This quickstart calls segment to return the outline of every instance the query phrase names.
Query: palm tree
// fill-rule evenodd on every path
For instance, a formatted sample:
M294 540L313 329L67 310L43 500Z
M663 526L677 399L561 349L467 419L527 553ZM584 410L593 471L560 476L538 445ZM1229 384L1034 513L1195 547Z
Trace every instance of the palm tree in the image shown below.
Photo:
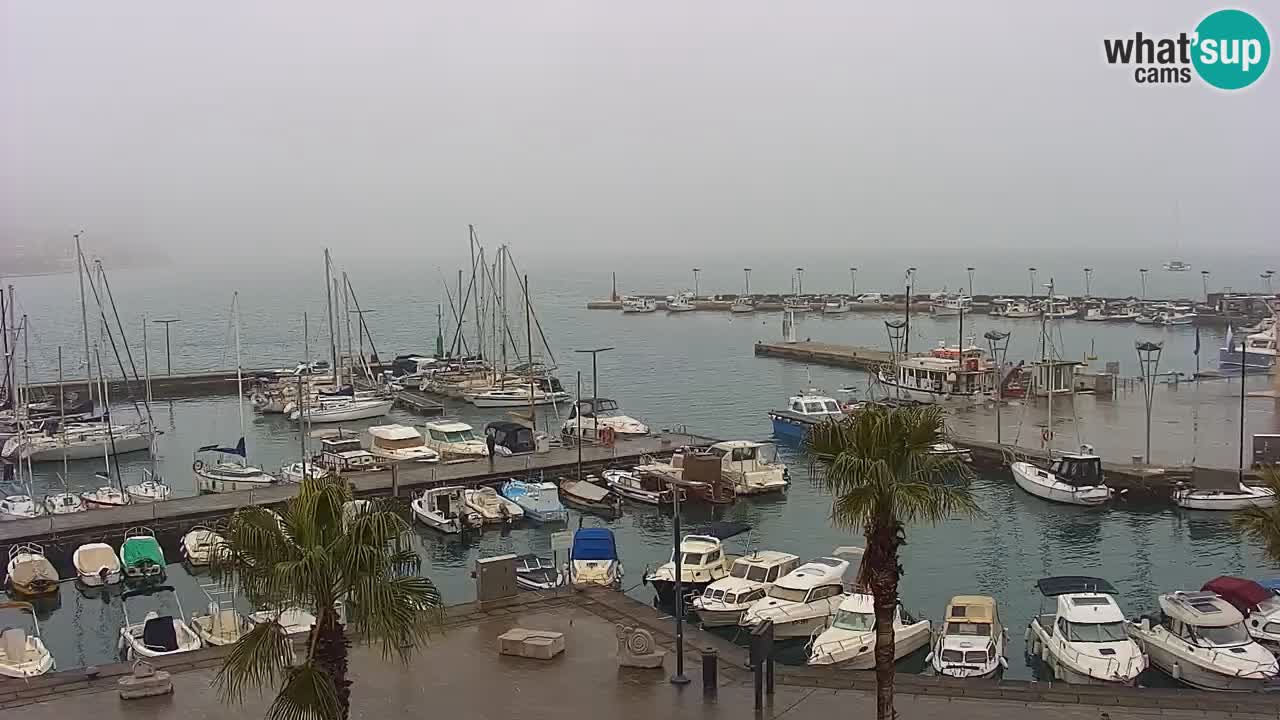
M1248 539L1259 545L1272 562L1280 563L1280 504L1267 508L1252 507L1238 512L1233 519L1234 526ZM1262 485L1280 497L1280 470L1273 468L1267 468L1262 471Z
M873 405L852 417L816 425L805 439L805 449L815 476L833 497L831 520L837 528L861 529L867 542L857 579L858 586L869 589L873 596L876 622L875 662L877 685L877 717L883 720L893 719L894 649L893 620L898 603L898 582L903 573L898 551L906 542L905 525L920 521L937 522L956 514L973 514L979 511L965 483L969 471L958 458L930 454L931 446L944 438L944 415L938 407L887 408Z
M405 519L380 504L370 504L344 516L344 505L353 499L347 483L306 479L280 515L259 507L241 508L230 518L223 545L211 562L214 577L229 587L233 585L255 606L276 609L301 608L313 613L317 619L297 657L279 622L259 624L236 643L214 680L225 700L238 702L247 688L279 687L278 693L267 711L267 720L345 720L349 717L348 636L379 646L384 659L395 657L405 663L443 617L442 598L431 580L418 575L420 559L407 544ZM338 605L345 609L346 629L339 615Z

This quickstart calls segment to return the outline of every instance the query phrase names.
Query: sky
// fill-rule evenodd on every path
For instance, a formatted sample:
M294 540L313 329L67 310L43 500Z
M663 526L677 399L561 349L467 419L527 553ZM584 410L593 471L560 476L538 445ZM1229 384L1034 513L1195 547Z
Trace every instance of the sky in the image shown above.
M90 238L151 244L176 257L285 257L325 245L412 258L465 251L467 223L476 223L486 241L519 243L524 253L634 255L863 247L912 251L943 247L1139 248L1175 242L1191 250L1266 252L1278 246L1280 67L1243 92L1225 93L1200 84L1145 86L1103 60L1103 38L1189 31L1218 4L1163 1L872 3L843 0L604 3L585 0L348 3L329 0L207 3L0 0L0 238L66 237L82 228ZM1280 16L1273 4L1239 5L1278 35Z

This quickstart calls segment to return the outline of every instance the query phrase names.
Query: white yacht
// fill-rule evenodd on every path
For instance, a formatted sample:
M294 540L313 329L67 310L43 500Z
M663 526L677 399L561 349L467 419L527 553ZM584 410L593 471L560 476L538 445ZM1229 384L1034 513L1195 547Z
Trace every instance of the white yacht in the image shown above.
M1153 665L1183 683L1203 690L1249 692L1261 691L1280 676L1276 657L1248 634L1241 612L1215 593L1178 591L1160 595L1158 599L1161 611L1158 616L1145 616L1129 625L1129 632L1150 657Z
M427 446L423 434L413 427L399 424L371 426L366 430L365 449L377 458L389 462L421 462L428 463L437 462L440 458L439 452Z
M618 437L648 435L649 427L638 420L622 414L616 401L605 398L583 398L571 406L570 414L562 426L562 434L568 436L578 436L590 439L600 439L602 430L607 429Z
M1110 684L1133 685L1147 665L1147 658L1142 649L1126 632L1124 615L1115 600L1116 590L1109 582L1098 578L1079 576L1059 576L1038 580L1037 586L1045 598L1055 603L1055 612L1036 615L1026 631L1027 654L1047 664L1058 680L1073 684Z
M459 533L468 528L478 528L482 523L481 515L466 507L463 487L443 487L426 490L410 502L411 509L415 517L425 524L442 532L453 534Z
M622 306L622 312L629 314L639 314L656 312L657 307L656 303L652 298L642 297L624 297L621 302Z
M222 493L266 487L274 483L275 478L256 467L247 465L246 458L245 440L241 437L235 449L211 445L201 447L196 450L192 468L197 480L197 488L200 493ZM207 463L199 456L204 453L217 453L217 461ZM227 459L230 457L239 458L239 461Z
M468 488L464 490L464 503L468 509L480 515L483 524L510 524L518 521L524 517L524 510L517 504L499 494L494 487L486 487Z
M679 549L681 556L681 588L686 604L690 598L700 595L708 584L727 576L733 560L723 552L722 543L719 538L706 535L686 535L681 541ZM643 581L653 586L658 602L666 606L675 606L675 565L673 559L645 575Z
M742 314L754 312L756 308L754 302L750 297L740 296L732 302L730 309L731 313Z
M125 506L131 503L130 495L111 484L112 478L105 473L99 472L96 477L106 482L107 484L81 494L82 498L90 509L101 508L116 508Z
M767 592L765 597L752 604L744 613L740 624L745 627L752 627L766 620L773 621L775 638L807 638L826 626L845 596L844 577L850 566L849 561L838 557L820 557L804 563L790 573L779 578Z
M153 434L142 425L113 426L97 423L69 424L66 429L50 434L41 431L31 430L24 435L15 435L7 440L0 452L3 456L12 460L28 458L32 463L90 459L103 456L104 450L109 455L119 455L150 449Z
M673 296L667 300L666 306L668 313L679 313L693 311L695 307L692 302L693 298L693 293L685 291Z
M492 388L464 394L464 399L479 408L521 407L550 405L570 401L570 394L564 391L548 391L531 384L513 384L507 387Z
M41 640L39 625L34 606L28 602L0 602L0 611L12 610L29 614L33 632L29 635L24 628L11 626L6 621L4 630L0 634L0 676L26 680L46 673L55 668L55 663L51 653Z
M735 559L728 576L716 581L707 586L700 597L693 599L693 606L702 627L735 626L739 624L745 611L757 601L763 599L767 591L779 577L787 575L799 566L800 560L797 555L773 551L756 551L749 555Z
M1216 593L1239 611L1244 617L1244 623L1249 635L1266 648L1274 653L1280 652L1280 595L1254 581L1242 578L1222 576L1205 583L1201 590Z
M471 425L452 418L438 418L425 423L426 436L425 441L427 446L438 453L445 460L467 460L487 457L489 453L486 442L476 434Z
M856 593L844 596L829 625L812 640L809 649L808 665L833 666L847 669L866 670L875 668L876 623L873 596L865 593ZM917 619L908 613L899 602L895 609L893 621L895 662L929 645L931 625L928 619Z
M983 359L984 350L972 345L962 350L941 345L928 356L901 359L895 364L881 369L878 374L880 383L896 391L899 395L918 402L971 404L984 402L995 389L997 372L995 366Z
M122 566L115 550L107 543L87 543L77 547L73 554L73 565L76 569L80 583L87 587L97 587L116 584L123 579Z
M654 473L616 469L602 471L601 475L610 490L620 497L637 502L653 505L668 505L672 503L672 487L665 479ZM682 499L684 491L680 488L681 495Z
M1008 635L1000 620L995 599L989 596L954 596L948 603L942 628L935 637L928 661L938 675L962 678L984 678L997 676L1007 664Z
M331 470L327 464L315 461L308 462L296 461L280 467L279 478L282 483L300 484L304 479L321 480L330 476ZM367 457L369 467L373 466L376 462L374 456L366 451L356 450L355 452ZM361 469L352 464L348 469L355 470Z
M1239 371L1243 360L1246 371L1264 372L1276 368L1278 352L1277 338L1278 332L1275 316L1263 320L1257 328L1251 328L1254 332L1249 332L1250 329L1242 329L1243 339L1238 339L1229 327L1224 347L1219 349L1219 367L1224 371Z
M1074 505L1097 506L1106 502L1113 496L1113 490L1106 485L1100 458L1086 446L1078 453L1063 454L1047 468L1028 462L1014 462L1010 464L1010 469L1017 485L1032 495L1051 501Z
M121 655L130 661L178 654L201 649L203 642L187 624L180 602L173 587L163 585L127 591L122 595L122 606L124 614L124 623L120 630L119 648ZM148 596L167 592L177 606L177 615L161 615L155 611L148 611L140 622L135 622L129 615L129 600L138 596Z
M289 415L290 420L312 424L355 421L383 417L389 413L394 403L393 398L379 398L342 397L338 398L322 399L303 408L294 408Z

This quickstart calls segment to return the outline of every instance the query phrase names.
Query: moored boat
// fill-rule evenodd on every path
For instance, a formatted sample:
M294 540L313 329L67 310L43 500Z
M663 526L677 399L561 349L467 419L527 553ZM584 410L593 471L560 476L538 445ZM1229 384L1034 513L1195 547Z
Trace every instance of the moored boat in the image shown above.
M750 606L764 597L768 590L779 578L787 575L799 566L800 560L798 556L788 553L773 551L757 551L735 559L727 576L711 583L693 601L693 608L701 625L705 627L735 626L739 624L743 615Z
M6 569L6 582L11 593L19 596L38 597L57 593L60 579L58 572L45 555L43 547L34 543L20 543L9 547L8 561Z
M932 651L928 659L937 674L961 678L983 678L997 676L1007 665L1006 653L1008 642L1007 632L1000 620L995 599L989 596L974 596L962 595L951 598L947 605L942 625L933 642Z
M503 484L501 491L502 496L519 506L523 511L526 518L537 523L549 523L566 522L569 515L559 499L557 486L550 482L528 482L512 479Z
M687 603L692 598L701 595L707 585L728 575L733 560L723 552L722 543L719 538L707 535L686 535L681 541L677 552L681 553L681 590L684 595L683 601ZM668 606L675 606L675 565L674 558L643 577L644 582L653 586L658 603Z
M618 553L613 531L607 528L580 528L574 534L570 551L569 574L569 581L576 588L595 586L616 588L620 586L623 575L623 568Z
M779 578L767 592L765 597L752 604L743 615L740 625L751 628L767 620L772 622L775 639L808 638L827 626L829 620L836 612L845 596L844 576L850 567L849 561L838 557L819 557L804 563L790 573Z
M7 622L0 634L0 676L26 680L44 674L55 668L54 658L41 639L39 624L34 606L27 602L0 602L0 612L16 611L30 616L32 631L29 635L24 628L12 626Z
M144 580L158 580L164 577L166 564L163 551L152 529L144 527L136 527L127 529L119 551L119 556L126 579L135 581Z
M1083 450L1078 453L1063 454L1047 468L1031 462L1022 461L1010 463L1010 469L1017 485L1027 492L1043 499L1068 504L1094 506L1100 505L1110 500L1114 492L1106 484L1099 456Z
M97 587L117 584L123 579L122 566L114 549L108 544L99 542L79 545L74 552L72 560L80 582L87 587Z
M1147 658L1142 649L1126 632L1125 619L1115 599L1116 589L1104 579L1081 576L1059 576L1040 579L1036 584L1044 597L1054 603L1055 612L1038 614L1031 621L1026 632L1027 654L1047 665L1057 680L1073 684L1110 684L1133 685L1147 665Z
M816 666L832 666L845 669L868 670L875 667L876 623L873 596L865 593L853 593L843 597L827 628L816 635L810 644L808 664ZM893 620L894 654L895 662L928 645L930 638L930 620L923 618L916 619L899 604L895 608Z
M565 505L581 511L594 513L609 518L621 517L622 512L622 499L604 486L586 480L564 479L560 483L559 488L561 498Z
M493 487L478 487L464 489L464 501L467 508L480 515L484 524L511 524L523 518L524 512L520 505L502 496Z
M201 649L203 642L186 623L182 606L172 586L162 585L126 591L122 596L122 606L124 614L124 622L119 634L119 649L122 656L129 660L152 658L173 655ZM171 598L176 605L177 614L162 615L156 611L149 611L137 622L129 616L129 600L139 596L163 595Z
M410 502L411 510L417 519L430 527L445 533L456 534L468 528L478 528L483 522L479 514L466 507L463 490L461 487L442 487L425 490Z

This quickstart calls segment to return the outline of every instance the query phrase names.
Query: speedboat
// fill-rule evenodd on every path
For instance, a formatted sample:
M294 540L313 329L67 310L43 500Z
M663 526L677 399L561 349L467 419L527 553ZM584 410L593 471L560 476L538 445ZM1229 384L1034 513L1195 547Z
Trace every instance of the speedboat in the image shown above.
M1242 578L1222 576L1205 583L1201 590L1216 593L1239 611L1244 617L1245 628L1251 637L1273 653L1280 652L1280 595L1254 581Z
M22 519L39 517L44 514L46 508L29 495L19 494L0 497L0 519Z
M1183 509L1233 511L1251 507L1268 508L1276 505L1277 497L1270 488L1238 484L1235 488L1215 489L1181 488L1175 491L1173 495L1174 502Z
M1081 452L1061 455L1048 469L1029 462L1012 462L1010 468L1016 484L1028 493L1047 500L1068 504L1091 506L1101 505L1112 497L1114 491L1106 485L1100 456L1085 452L1083 447Z
M789 398L787 408L778 410L770 410L768 414L771 420L774 435L801 440L807 435L809 429L820 422L844 418L845 414L839 403L833 398L821 394L819 390L811 388L803 393Z
M564 391L548 392L531 384L521 384L503 388L493 388L477 392L464 394L464 399L479 408L522 407L547 405L569 401L570 395Z
M564 578L560 571L550 559L533 554L525 554L515 557L516 582L519 587L530 590L536 590L553 589L564 584Z
M628 314L635 314L652 313L656 311L657 307L656 303L652 298L644 297L624 297L621 302L622 308L622 312Z
M76 548L72 558L80 583L87 587L99 587L119 583L123 577L120 561L112 547L105 543L87 543Z
M39 625L34 606L27 602L0 602L0 611L13 610L30 615L32 633L28 634L24 628L7 626L0 633L0 677L25 679L45 674L56 666L51 653L41 640Z
M486 442L477 435L471 425L455 419L439 418L425 423L426 435L426 445L436 452L445 460L466 460L487 457L489 453Z
M183 560L194 567L209 565L216 551L225 541L221 535L209 528L198 524L182 536L180 546Z
M378 398L345 397L341 399L321 399L315 404L293 409L289 416L290 420L311 424L364 420L382 417L388 414L393 406L394 400L390 398Z
M672 503L672 487L665 479L657 474L617 469L603 470L601 475L610 490L622 498L650 505L668 505ZM685 490L679 489L682 498Z
M848 669L867 670L875 667L876 623L873 596L865 593L855 593L843 597L829 625L810 642L808 665L831 666ZM931 627L928 619L916 619L899 604L895 608L893 624L895 662L928 645Z
M81 497L75 493L67 492L56 493L46 496L44 503L46 511L52 515L56 515L69 514L83 511L87 509Z
M621 517L622 511L622 498L605 486L587 480L565 479L560 482L559 489L561 498L566 506L585 512L590 512L609 518Z
M33 543L14 544L9 549L6 571L7 582L10 592L16 595L30 597L38 597L57 593L60 579L58 572L44 554L43 547Z
M1026 631L1027 653L1047 665L1058 680L1073 684L1110 684L1133 685L1148 663L1142 647L1126 634L1125 618L1114 597L1118 593L1111 584L1099 578L1079 576L1061 576L1040 579L1036 584L1045 598L1054 601L1057 611L1034 616Z
M691 534L682 538L678 551L681 555L681 568L680 572L681 588L686 604L690 598L700 595L708 584L727 576L733 560L723 552L721 539L712 536ZM672 560L645 575L643 582L653 586L659 604L674 607L675 599L675 558L673 553Z
M569 581L576 588L596 586L619 588L623 574L623 569L617 550L615 538L612 530L605 528L583 528L575 531L570 551L569 574Z
M1160 614L1141 617L1138 621L1129 623L1129 632L1150 657L1152 664L1175 679L1201 690L1249 692L1261 691L1280 675L1276 657L1249 635L1240 612L1216 593L1177 591L1159 595Z
M424 436L415 427L399 424L371 426L368 428L365 449L377 458L390 462L419 462L428 463L437 462L440 458L439 452L427 446Z
M787 575L799 566L800 560L797 555L773 551L756 551L749 555L735 559L730 569L729 576L713 582L705 588L701 596L694 598L693 607L703 627L735 626L739 624L745 611L753 604L763 598L768 590L779 577Z
M1006 654L1008 642L1007 632L1000 620L995 599L988 596L954 596L947 605L943 627L934 640L931 655L927 658L938 675L962 678L984 678L997 676L1007 664Z
M164 577L166 564L163 551L153 532L147 527L136 527L127 529L119 552L119 557L127 580L160 579Z
M143 470L143 480L139 483L127 485L125 491L131 501L143 503L164 501L170 499L173 490L160 477L147 470Z
M536 523L545 523L568 522L568 513L559 499L557 486L550 482L527 482L513 479L504 483L501 489L502 496L519 506L523 511L525 517Z
M681 292L669 299L666 304L666 308L669 313L679 313L693 311L695 307L692 302L693 294L689 292Z
M464 489L464 501L467 508L480 515L484 524L511 524L523 518L524 512L520 505L502 496L493 487L478 487Z
M840 605L845 595L843 579L850 566L849 561L838 557L821 557L806 562L788 574L779 578L767 592L765 597L755 602L746 610L740 623L743 627L753 627L767 620L772 620L775 638L808 638L825 627Z
M575 436L591 439L601 439L601 431L607 429L615 436L631 436L648 435L649 427L638 420L622 414L616 401L605 398L583 398L572 405L569 416L562 425L562 435Z
M275 482L275 478L258 468L246 464L246 454L245 439L241 436L236 447L230 448L211 445L198 448L192 467L197 479L197 490L202 493L221 493L255 489L269 486ZM207 452L218 453L217 462L207 463L198 455ZM238 458L238 460L227 460L228 456Z
M202 640L186 623L180 601L172 586L162 585L127 591L121 595L124 615L124 623L120 630L119 649L124 659L131 660L168 656L197 650L202 647ZM155 611L148 611L140 622L134 622L129 615L129 600L136 597L155 595L165 593L172 598L177 608L177 615L161 615Z
M454 534L462 532L466 528L479 528L483 520L480 515L466 507L462 487L444 487L425 490L421 495L411 500L410 506L415 517L425 524L442 532Z

